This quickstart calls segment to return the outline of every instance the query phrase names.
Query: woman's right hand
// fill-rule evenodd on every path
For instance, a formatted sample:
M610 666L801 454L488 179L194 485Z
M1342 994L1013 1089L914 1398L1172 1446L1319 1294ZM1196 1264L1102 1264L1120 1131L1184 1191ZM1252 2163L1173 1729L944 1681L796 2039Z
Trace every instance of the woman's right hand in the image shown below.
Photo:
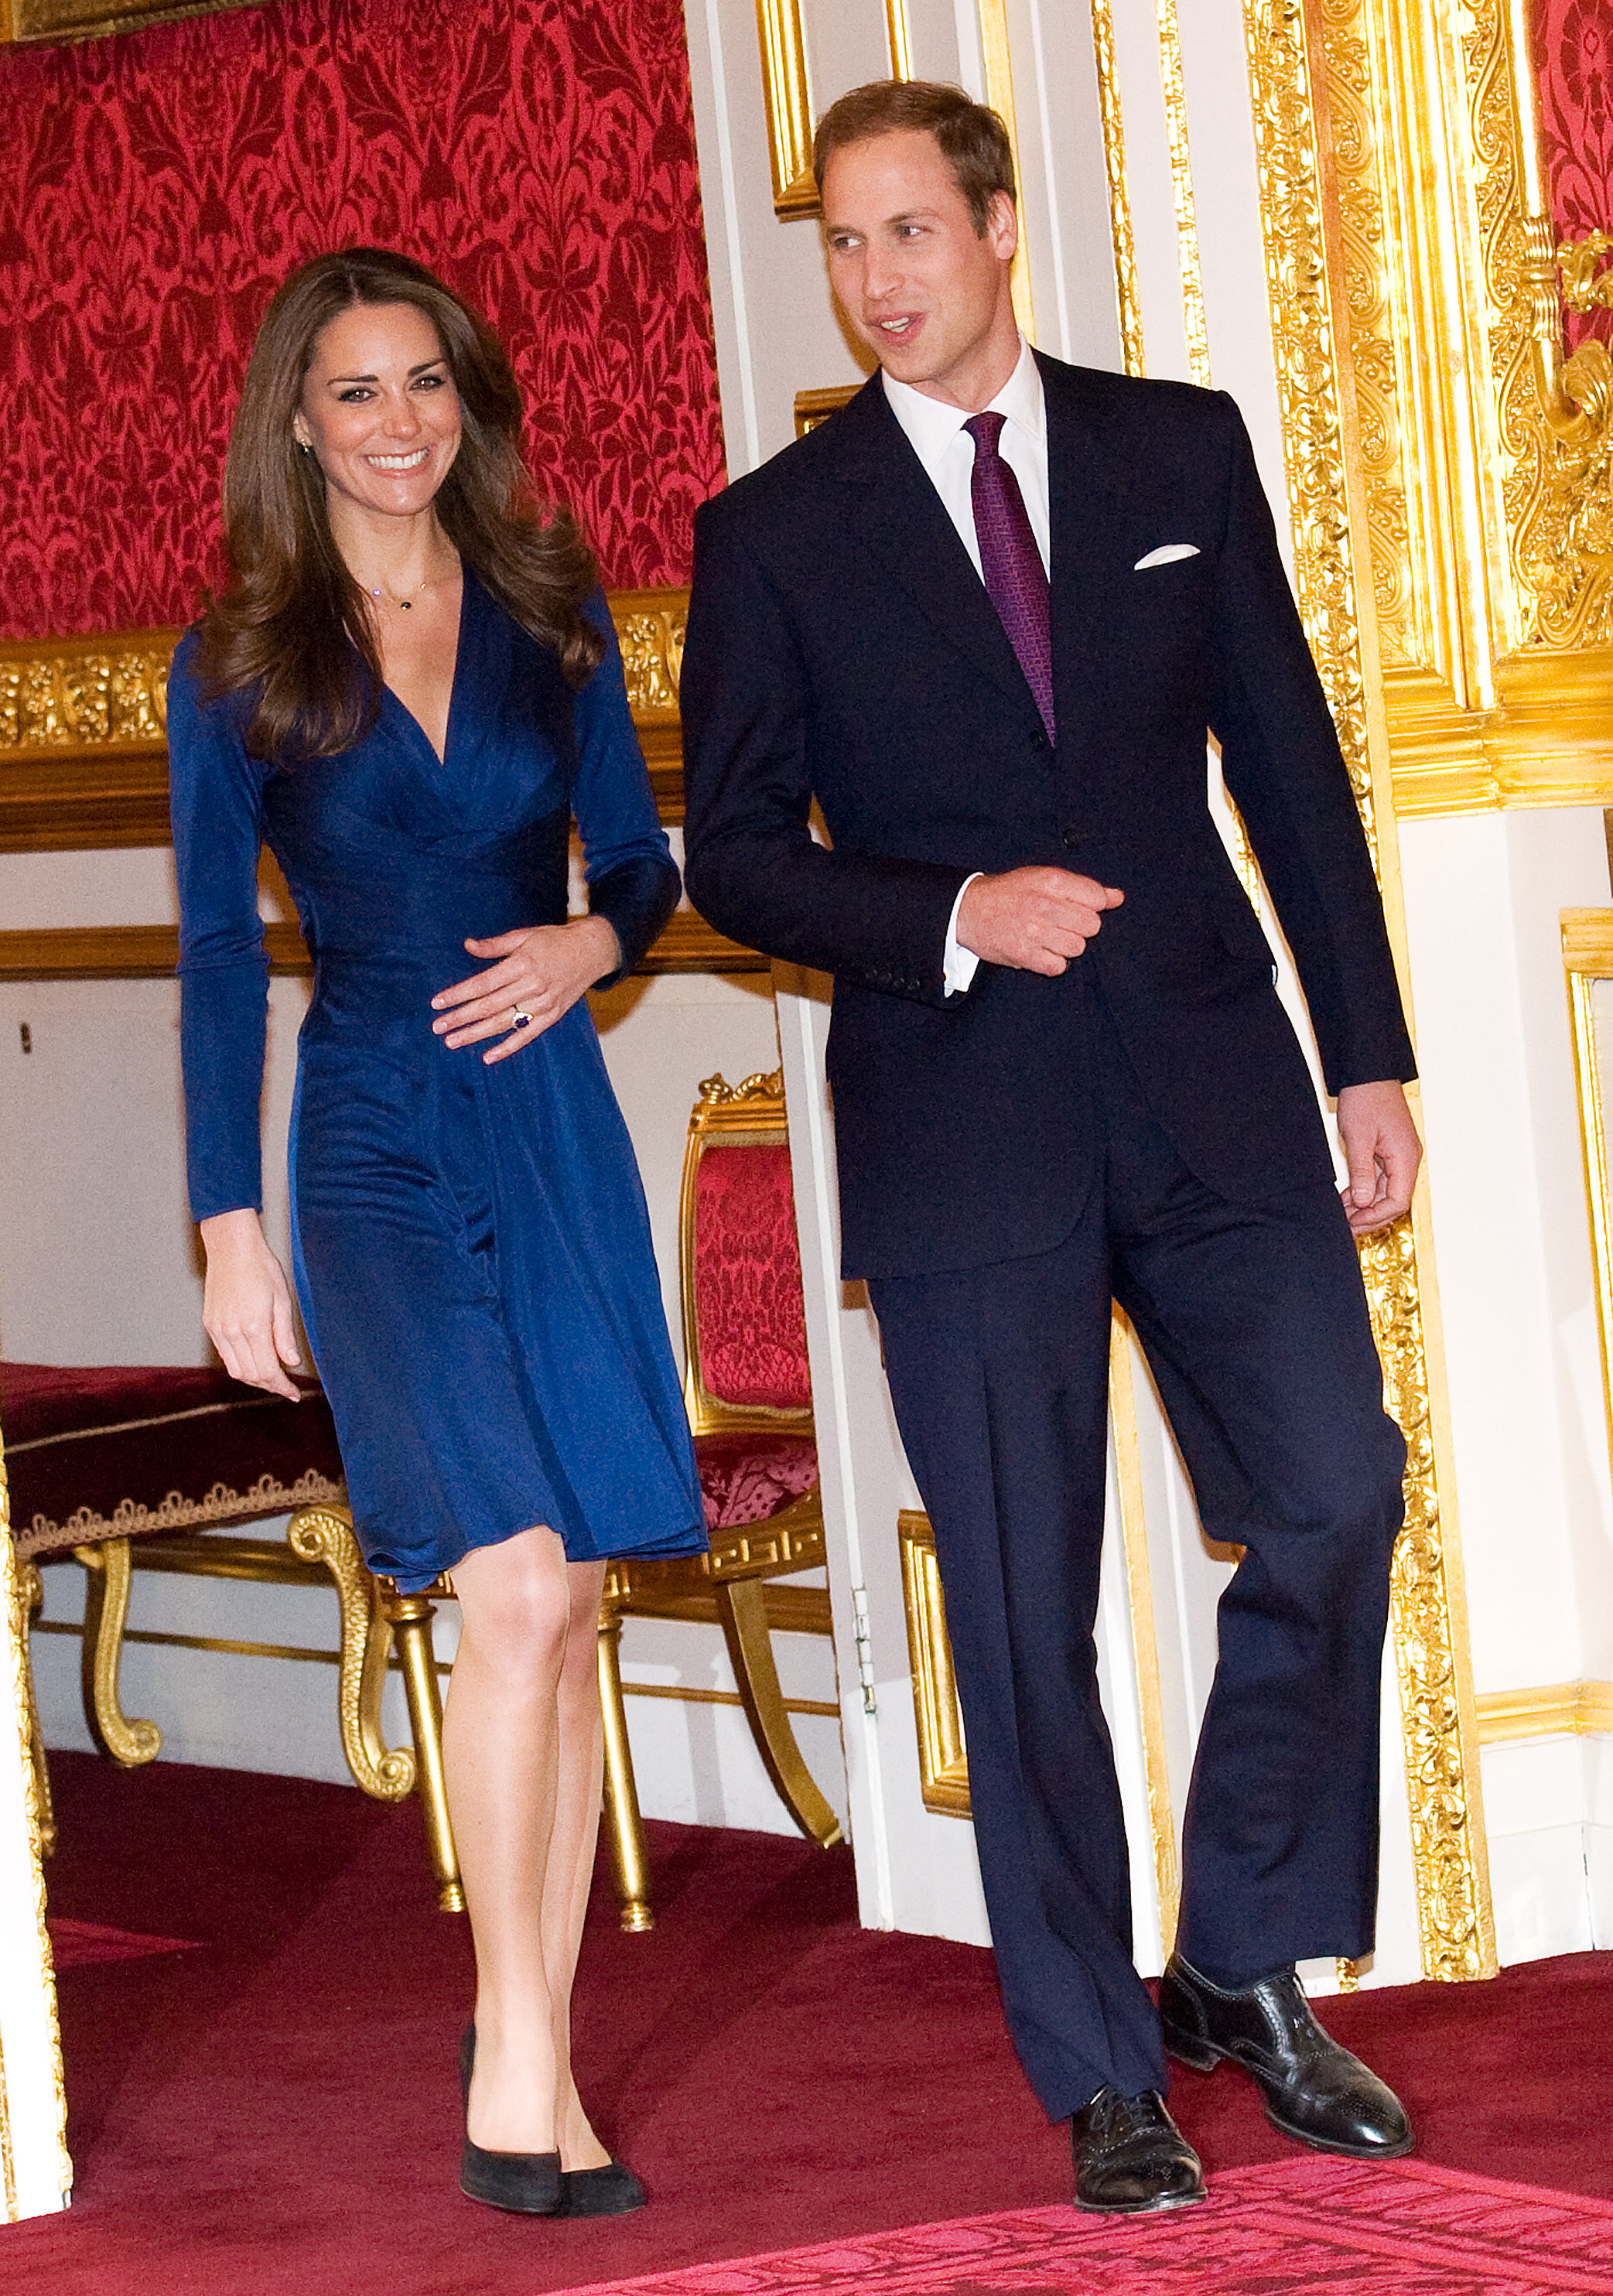
M200 1223L207 1259L203 1308L203 1326L232 1377L295 1401L300 1394L282 1366L300 1366L291 1292L284 1272L265 1241L257 1212L245 1208L215 1216Z

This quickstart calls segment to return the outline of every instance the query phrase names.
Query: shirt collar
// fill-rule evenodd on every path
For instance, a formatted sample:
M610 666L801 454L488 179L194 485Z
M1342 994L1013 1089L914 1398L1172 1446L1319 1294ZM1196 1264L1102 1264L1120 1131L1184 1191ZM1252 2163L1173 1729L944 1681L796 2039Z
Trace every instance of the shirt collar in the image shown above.
M927 472L932 475L970 418L969 411L937 400L882 372L881 380L887 401ZM1020 354L1012 373L985 411L1000 412L1036 447L1044 447L1046 425L1044 392L1041 375L1029 345L1020 336Z

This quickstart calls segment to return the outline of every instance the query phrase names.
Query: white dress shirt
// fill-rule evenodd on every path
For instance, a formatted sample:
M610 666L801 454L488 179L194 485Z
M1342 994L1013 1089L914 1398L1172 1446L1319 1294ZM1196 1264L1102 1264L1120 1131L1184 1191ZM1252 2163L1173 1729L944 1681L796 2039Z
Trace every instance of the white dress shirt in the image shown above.
M982 567L972 506L972 476L976 442L964 428L971 411L940 402L884 373L881 378L888 403L919 458L978 573ZM1015 474L1044 569L1051 563L1048 463L1044 394L1040 373L1029 348L1021 336L1019 358L1010 378L984 411L1001 412L1005 417L998 451ZM967 990L974 977L979 959L956 941L957 911L976 872L961 887L949 920L944 959L944 982L947 996Z

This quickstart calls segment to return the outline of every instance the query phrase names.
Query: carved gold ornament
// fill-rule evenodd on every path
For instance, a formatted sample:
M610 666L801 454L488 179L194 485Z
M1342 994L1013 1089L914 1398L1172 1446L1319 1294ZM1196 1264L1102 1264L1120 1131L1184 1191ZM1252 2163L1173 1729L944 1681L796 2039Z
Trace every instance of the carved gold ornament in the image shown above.
M1352 550L1349 496L1312 78L1314 67L1302 0L1244 0L1264 237L1300 605L1397 936L1399 893L1381 848L1393 842L1392 819L1380 836L1371 725ZM1412 1820L1414 1874L1425 1974L1444 1980L1483 1976L1496 1967L1478 1784L1478 1755L1456 1547L1446 1554L1430 1398L1431 1351L1419 1280L1419 1258L1431 1266L1424 1192L1412 1217L1361 1243L1362 1267L1384 1372L1386 1403L1407 1438L1406 1521L1394 1567L1392 1615Z
M1406 817L1518 806L1605 804L1613 770L1613 593L1610 589L1607 365L1593 344L1565 357L1563 312L1608 293L1593 239L1559 248L1548 214L1526 12L1508 0L1462 0L1432 19L1404 0L1308 0L1327 119L1322 160L1338 234L1335 319L1362 480L1397 815Z

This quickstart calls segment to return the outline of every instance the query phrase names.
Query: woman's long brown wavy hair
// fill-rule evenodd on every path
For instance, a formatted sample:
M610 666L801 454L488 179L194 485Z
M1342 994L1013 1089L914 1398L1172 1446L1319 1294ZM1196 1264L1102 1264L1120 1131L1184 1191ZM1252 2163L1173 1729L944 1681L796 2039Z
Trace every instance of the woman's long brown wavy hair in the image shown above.
M282 762L338 754L362 738L379 709L382 671L364 597L337 550L327 517L324 479L314 456L298 447L291 430L318 334L332 319L354 305L412 304L433 323L461 401L463 443L434 503L443 529L466 563L523 626L554 652L570 685L580 687L602 656L603 640L579 609L598 581L592 551L572 515L539 496L520 453L521 401L510 361L488 325L421 263L395 251L362 248L319 257L296 270L274 296L253 348L227 453L224 488L225 541L233 579L201 621L198 672L209 699L242 692L253 699L246 743L252 754Z

